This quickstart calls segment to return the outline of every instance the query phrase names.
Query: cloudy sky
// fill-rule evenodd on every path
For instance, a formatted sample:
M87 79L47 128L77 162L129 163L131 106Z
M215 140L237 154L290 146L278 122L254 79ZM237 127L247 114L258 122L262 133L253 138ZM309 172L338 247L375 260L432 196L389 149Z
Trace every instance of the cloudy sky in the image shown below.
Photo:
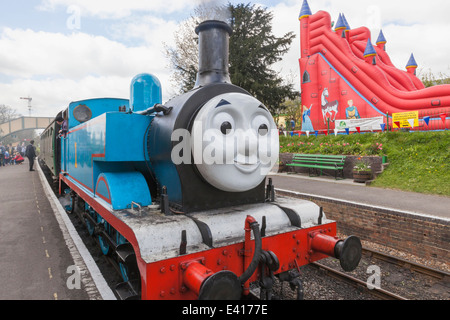
M163 87L163 100L167 101L175 92L170 79L169 61L164 54L163 42L171 46L178 24L189 17L200 1L168 0L0 0L0 103L10 106L23 115L28 115L27 101L19 98L32 96L32 116L53 116L70 102L86 98L103 97L129 98L129 83L136 74L144 72L152 73L160 79ZM332 0L308 0L313 13L322 10L329 12L335 21L340 12L345 13L351 28L366 26L370 28L375 41L381 27L388 42L387 49L394 64L403 70L411 53L414 53L420 72L428 72L450 74L450 23L447 18L450 11L450 1L446 0ZM298 16L303 0L256 0L252 2L266 7L274 13L273 30L278 37L292 30L297 36L290 51L274 68L287 77L294 75L296 86L300 91L298 63L299 53L299 27ZM246 3L250 1L232 1L230 3ZM222 5L228 1L213 0Z

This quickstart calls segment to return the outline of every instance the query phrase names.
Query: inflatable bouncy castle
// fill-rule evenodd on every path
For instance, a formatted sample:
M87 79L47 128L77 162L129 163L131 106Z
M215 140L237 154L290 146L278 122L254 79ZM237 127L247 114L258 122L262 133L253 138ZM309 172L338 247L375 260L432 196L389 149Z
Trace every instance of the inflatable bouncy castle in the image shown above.
M304 0L299 17L300 22L301 46L300 70L301 74L302 132L328 133L330 130L336 133L342 131L381 131L387 129L409 128L411 130L439 130L450 129L450 85L442 85L426 88L416 75L417 64L412 54L404 70L398 69L393 65L385 48L386 40L382 30L373 46L370 30L365 27L351 29L345 16L341 14L333 27L329 13L322 11L312 14L308 2Z

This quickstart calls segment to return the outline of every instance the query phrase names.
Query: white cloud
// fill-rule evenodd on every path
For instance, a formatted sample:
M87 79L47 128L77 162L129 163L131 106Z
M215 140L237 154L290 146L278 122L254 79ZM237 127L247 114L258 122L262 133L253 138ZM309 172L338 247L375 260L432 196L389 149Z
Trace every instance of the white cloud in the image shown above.
M8 96L2 98L2 103L12 106L23 115L28 116L27 101L19 100L20 96L32 96L32 115L37 116L52 116L67 106L70 102L89 98L106 97L127 98L129 95L128 87L131 79L125 77L111 76L101 77L88 76L78 80L72 80L67 78L38 80L24 79L19 79L7 84L0 84L0 92L8 92Z
M283 74L289 81L293 81L295 90L300 92L300 88L299 65L298 60L300 57L300 42L298 14L300 10L298 3L290 6L282 3L270 9L273 13L273 34L280 38L289 32L294 32L296 37L292 42L290 50L283 56L283 60L274 65L274 70L275 70Z
M110 30L112 38L118 41L125 42L132 40L139 40L137 41L162 51L163 48L162 43L173 43L173 37L178 27L178 22L171 20L166 20L150 15L144 15L142 16L134 17L127 19L122 19L110 27Z
M38 32L31 30L12 29L6 28L0 36L1 47L0 52L0 72L9 75L28 77L39 75L52 75L79 79L87 74L102 75L117 75L122 76L139 71L143 65L154 65L157 72L161 70L160 64L153 62L161 60L160 52L153 50L149 47L127 47L119 42L113 41L101 36L94 36L82 33L77 33L66 35L60 33Z
M82 14L92 16L103 18L112 18L117 19L129 16L134 12L156 12L169 13L178 12L184 10L189 10L195 7L200 1L170 0L129 0L125 1L121 0L43 0L39 8L42 10L54 10L59 7L64 7L66 8L76 6L80 8Z
M3 96L1 101L17 109L23 114L28 114L23 101L16 100L17 96L31 95L36 106L47 104L53 107L66 104L72 99L79 99L97 97L129 97L129 83L135 75L144 72L148 72L158 76L164 85L163 90L165 97L170 96L168 63L159 41L153 41L149 39L150 44L137 47L127 47L122 43L99 36L77 33L66 35L60 33L38 32L31 30L12 29L6 28L0 35L0 73L16 79L12 83L0 85L0 92L8 92L9 99ZM35 112L45 109L37 107Z
M404 69L409 59L411 53L413 53L420 69L431 70L434 74L445 73L449 74L450 60L448 54L450 51L450 44L441 37L450 33L450 25L445 26L425 25L401 26L390 25L383 29L387 42L387 51L390 55L395 66L400 69Z

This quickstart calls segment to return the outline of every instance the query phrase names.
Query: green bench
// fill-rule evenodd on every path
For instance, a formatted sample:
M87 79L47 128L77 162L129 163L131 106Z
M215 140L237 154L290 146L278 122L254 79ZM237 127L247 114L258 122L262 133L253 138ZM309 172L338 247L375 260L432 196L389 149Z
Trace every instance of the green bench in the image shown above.
M318 176L322 175L323 169L334 170L335 172L335 179L338 179L338 173L340 173L342 179L344 179L344 175L343 170L346 156L338 155L328 155L306 154L294 154L292 159L292 163L286 164L288 166L309 168L309 176Z

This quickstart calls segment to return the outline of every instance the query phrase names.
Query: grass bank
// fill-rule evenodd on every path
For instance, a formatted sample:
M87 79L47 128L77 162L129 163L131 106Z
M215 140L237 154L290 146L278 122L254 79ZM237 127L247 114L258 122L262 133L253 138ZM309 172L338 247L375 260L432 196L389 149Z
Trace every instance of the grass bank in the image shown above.
M370 134L332 135L315 137L314 135L297 137L280 137L280 152L299 153L358 155L365 156L369 155L388 156L389 167L374 182L372 186L424 193L450 196L450 130L441 132L391 132Z

